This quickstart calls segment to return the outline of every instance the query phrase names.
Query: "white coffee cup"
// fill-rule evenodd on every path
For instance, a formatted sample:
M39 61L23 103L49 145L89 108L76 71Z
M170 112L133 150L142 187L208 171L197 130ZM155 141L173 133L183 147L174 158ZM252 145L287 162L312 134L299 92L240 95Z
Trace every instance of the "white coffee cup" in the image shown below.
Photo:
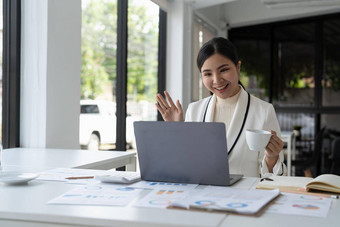
M272 135L269 131L263 130L251 129L247 129L246 132L246 139L249 149L255 151L263 151L267 145Z

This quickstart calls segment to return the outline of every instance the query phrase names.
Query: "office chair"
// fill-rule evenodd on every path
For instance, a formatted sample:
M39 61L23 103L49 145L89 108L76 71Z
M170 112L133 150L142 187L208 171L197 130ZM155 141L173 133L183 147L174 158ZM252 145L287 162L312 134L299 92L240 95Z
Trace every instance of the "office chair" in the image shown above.
M332 142L331 147L331 152L330 156L331 164L330 171L329 173L333 174L340 175L340 137L336 137Z
M303 160L293 160L292 162L292 166L298 167L302 168L306 177L315 177L319 174L319 170L318 169L320 165L321 156L322 152L322 148L323 136L325 131L325 127L323 127L316 136L314 142L314 148L310 153L308 158ZM312 174L311 172L311 168L316 168L316 174Z

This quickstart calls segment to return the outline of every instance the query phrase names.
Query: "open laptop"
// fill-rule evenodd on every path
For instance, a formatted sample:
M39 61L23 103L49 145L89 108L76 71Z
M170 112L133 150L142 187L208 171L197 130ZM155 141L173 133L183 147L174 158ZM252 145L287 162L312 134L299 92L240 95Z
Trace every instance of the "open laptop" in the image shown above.
M141 177L143 180L152 181L187 183L210 185L219 185L226 186L231 185L243 177L243 175L230 175L229 172L225 125L221 123L185 122L172 122L138 121L134 123L134 127Z

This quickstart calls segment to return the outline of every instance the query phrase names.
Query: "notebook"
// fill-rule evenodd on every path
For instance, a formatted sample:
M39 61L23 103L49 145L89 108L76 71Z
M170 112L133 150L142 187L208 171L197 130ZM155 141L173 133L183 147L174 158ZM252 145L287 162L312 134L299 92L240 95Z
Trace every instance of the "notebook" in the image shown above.
M142 180L152 181L171 182L226 186L231 185L243 177L243 175L229 175L229 168L225 126L223 123L201 122L176 122L136 121L134 124L134 130L136 139L137 151L141 175Z

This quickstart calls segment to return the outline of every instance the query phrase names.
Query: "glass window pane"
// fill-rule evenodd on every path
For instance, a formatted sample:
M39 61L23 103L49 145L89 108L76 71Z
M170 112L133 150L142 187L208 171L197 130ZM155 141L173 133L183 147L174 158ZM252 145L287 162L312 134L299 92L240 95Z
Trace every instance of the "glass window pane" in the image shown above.
M332 159L337 152L340 152L339 150L333 150L332 147L332 143L335 138L339 138L340 136L340 115L338 114L322 114L321 117L321 128L326 127L326 132L323 139L323 154L321 157L321 173L328 173L330 172L333 160Z
M323 98L322 102L323 106L340 106L340 54L339 56L340 50L340 33L339 29L340 23L340 19L336 19L332 20L328 20L323 23L324 27L323 33L324 45L324 68L325 66L322 83L323 93Z
M274 32L275 46L275 61L274 98L274 103L280 106L314 106L314 91L315 83L314 85L315 65L315 23L305 23L303 24L297 24L286 26L276 28Z
M329 130L333 132L337 132L338 137L340 134L340 115L336 114L322 114L321 117L321 128L324 127L325 127Z
M133 121L140 120L157 120L157 110L155 106L155 95L157 94L158 74L158 45L159 23L159 6L148 0L129 0L128 5L128 67L127 90L127 109L128 115L126 121L126 129L127 133L126 137L128 143L134 143Z
M288 131L299 130L300 132L299 139L307 139L314 138L315 124L315 116L314 114L304 113L277 113L277 116L281 130L282 131Z
M192 61L193 65L192 90L192 101L197 101L203 98L207 97L211 95L208 89L207 90L203 84L202 80L197 64L196 60L199 50L203 44L211 39L215 36L216 32L215 30L208 25L201 19L197 17L196 16L194 21L193 38L193 56Z
M115 148L116 136L116 103L115 92L116 70L117 28L117 0L82 0L82 50L81 86L80 129L80 145L84 148L96 150L97 149L106 150ZM82 113L86 111L91 114Z
M232 36L232 41L238 50L239 58L241 62L241 75L240 80L247 90L247 91L263 100L269 101L269 92L270 58L270 50L269 33L269 29L265 28L255 28L253 29L246 29L243 31L238 32Z

